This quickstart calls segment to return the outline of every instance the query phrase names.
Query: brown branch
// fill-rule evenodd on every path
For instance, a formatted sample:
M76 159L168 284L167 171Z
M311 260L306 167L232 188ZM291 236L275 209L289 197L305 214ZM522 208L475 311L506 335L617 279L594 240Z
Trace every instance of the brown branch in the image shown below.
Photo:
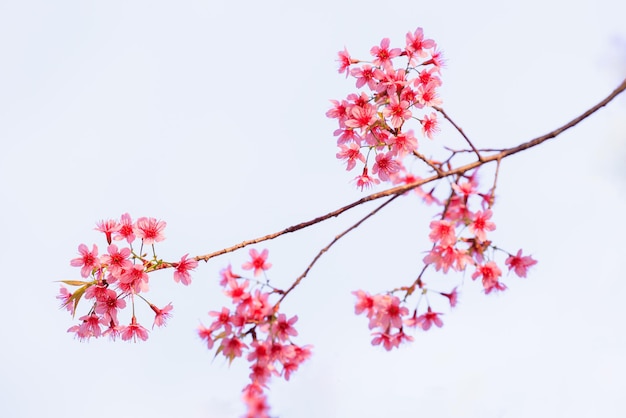
M433 108L442 114L446 120L448 120L453 126L462 136L470 146L471 147L473 152L477 155L479 161L482 161L482 157L480 153L472 143L461 128L452 120L442 108L435 106L433 106Z
M194 259L207 261L214 257L238 250L247 246L276 238L282 235L303 229L331 218L336 217L349 210L362 204L388 196L401 195L420 186L446 177L463 174L468 171L494 161L501 160L522 151L529 149L557 136L576 125L606 105L626 89L626 78L617 88L602 101L568 123L546 134L514 147L502 150L496 154L491 155L460 167L436 174L432 176L406 185L398 186L366 196L340 208L311 220L294 225L277 232L253 239L204 255L196 256ZM172 267L172 263L163 263L163 268Z

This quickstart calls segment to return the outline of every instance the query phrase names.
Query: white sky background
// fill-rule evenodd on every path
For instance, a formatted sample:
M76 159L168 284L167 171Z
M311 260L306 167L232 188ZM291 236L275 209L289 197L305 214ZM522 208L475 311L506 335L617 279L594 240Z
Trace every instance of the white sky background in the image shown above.
M0 261L3 267L2 352L0 359L0 415L8 417L234 417L244 412L239 393L248 380L247 362L216 360L194 333L199 320L209 324L208 310L218 310L225 301L217 284L218 271L229 263L236 267L247 260L247 249L201 264L189 289L173 283L170 271L152 277L150 299L160 306L173 301L175 314L167 327L153 332L147 343L133 344L103 340L81 343L65 332L74 322L57 304L58 279L79 279L79 270L69 265L79 243L105 245L93 228L96 220L116 217L125 212L167 220L167 240L156 248L163 259L176 260L184 253L203 254L316 217L361 197L335 155L334 122L324 116L330 100L344 98L354 85L337 73L336 52L346 46L354 57L368 58L368 50L385 36L401 47L405 34L419 26L440 45L447 59L441 93L445 108L479 147L508 147L555 129L601 100L626 76L626 7L619 1L541 1L507 3L484 1L291 2L285 1L241 2L70 2L0 1L0 232ZM443 316L444 328L415 335L416 342L389 353L371 345L366 318L354 316L352 290L382 291L411 282L420 269L432 210L410 197L394 203L336 245L281 307L287 314L299 314L297 342L314 344L314 356L285 384L275 378L269 394L273 414L282 417L418 416L487 418L621 416L626 383L624 281L626 97L622 97L580 125L547 144L504 161L497 190L495 243L514 252L520 247L540 261L525 280L507 277L508 292L483 296L478 284L467 280L459 307ZM370 205L304 231L269 242L272 283L285 288L332 238L374 207ZM436 142L457 141L455 133L446 127ZM431 275L427 283L453 284L449 278ZM490 185L490 169L480 176Z

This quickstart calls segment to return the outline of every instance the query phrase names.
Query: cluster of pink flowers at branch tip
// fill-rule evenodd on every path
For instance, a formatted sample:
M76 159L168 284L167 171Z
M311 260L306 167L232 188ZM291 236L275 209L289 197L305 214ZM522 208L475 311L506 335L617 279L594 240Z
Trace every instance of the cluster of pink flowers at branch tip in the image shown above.
M95 229L105 235L107 244L106 253L98 255L98 247L94 244L91 249L83 243L78 246L79 256L71 260L71 265L81 269L81 275L85 280L61 280L64 284L77 287L73 292L62 286L57 298L61 300L63 306L75 316L80 299L84 299L90 303L87 313L79 318L80 324L71 327L67 332L74 332L77 338L84 340L94 337L108 336L114 340L119 336L124 340L147 340L149 331L138 322L135 312L135 300L139 299L147 304L154 314L152 327L165 325L173 308L171 303L161 308L150 302L143 296L149 289L149 273L165 267L174 267L174 280L188 286L191 282L190 271L197 267L197 261L185 255L176 263L167 263L157 258L154 247L154 243L163 241L165 237L163 233L166 223L153 218L142 217L133 222L129 214L123 214L119 220L109 220L98 222ZM132 314L129 325L122 325L118 319L118 312L127 307L127 300L130 300ZM153 257L148 257L143 251L147 246L151 247ZM134 243L139 245L139 250L133 247ZM112 242L119 242L120 246Z
M504 264L519 277L526 277L528 269L538 262L531 257L522 255L522 249L514 255L495 246L488 238L488 233L496 229L495 223L491 221L492 213L490 207L493 202L493 191L487 195L478 191L478 184L475 171L473 175L461 176L451 186L451 193L444 203L431 196L427 202L441 204L444 208L436 220L431 221L429 238L433 246L423 260L425 267L414 282L408 286L404 286L386 294L372 295L361 290L354 292L357 299L355 310L356 315L365 313L369 321L369 328L374 329L372 345L381 345L388 350L399 346L402 342L414 340L411 336L405 334L404 327L419 328L427 332L432 326L442 327L441 313L432 310L428 295L430 293L445 297L452 308L456 306L458 299L457 286L448 293L431 290L426 285L424 276L429 266L446 274L450 271L463 272L469 267L473 269L472 280L481 279L483 289L486 294L502 291L507 288L501 280L502 271L494 259L497 253L507 254ZM412 311L406 306L407 298L419 289L419 299ZM470 210L471 203L480 202L480 210ZM403 292L404 296L402 300L392 293ZM420 310L421 300L425 300L426 306Z
M363 164L362 173L355 178L356 185L362 189L384 181L400 182L397 178L404 171L403 158L417 151L418 141L412 129L406 129L405 123L414 120L418 121L423 135L430 139L439 129L436 113L428 110L441 104L437 91L442 83L439 74L444 60L433 39L425 39L422 29L418 28L414 33L407 33L404 48L390 48L390 39L384 38L379 45L371 48L372 61L363 61L352 58L346 50L339 52L340 72L356 78L356 88L366 88L369 92L351 93L344 101L332 100L333 108L326 113L328 117L337 119L340 127L335 132L340 150L336 157L347 162L347 170L352 170L359 162ZM403 64L396 67L400 57ZM374 159L370 172L368 167Z
M246 417L257 418L269 417L269 406L264 392L272 376L281 376L288 381L291 375L311 354L311 346L299 346L292 342L291 338L299 335L294 326L298 318L294 316L290 318L280 312L278 303L272 304L269 299L273 295L283 295L283 291L271 287L267 278L263 281L245 278L233 272L230 265L221 271L220 285L224 288L224 292L234 306L232 310L224 307L219 311L208 312L215 320L207 327L201 326L198 331L201 338L206 341L209 349L217 345L216 356L221 353L231 362L236 358L245 357L250 363L250 383L243 389L243 399L247 407ZM267 262L268 249L258 253L254 248L249 251L251 261L244 263L241 269L253 271L256 278L270 268L271 264Z

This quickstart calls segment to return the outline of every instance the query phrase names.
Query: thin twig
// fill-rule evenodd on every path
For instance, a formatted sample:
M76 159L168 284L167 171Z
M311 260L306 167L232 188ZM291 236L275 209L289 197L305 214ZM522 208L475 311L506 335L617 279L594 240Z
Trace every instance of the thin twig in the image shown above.
M432 161L427 158L422 154L415 150L413 152L414 157L415 156L421 160L434 170L437 174L442 174L442 172L441 168L436 166Z
M337 242L351 231L358 227L366 220L375 214L384 207L400 196L401 195L395 195L390 198L356 223L338 235L325 247L321 249L305 270L292 284L281 296L275 305L276 309L282 301L307 275L313 266L321 257L328 250Z
M435 106L433 106L433 108L442 114L454 127L462 136L470 146L475 154L477 155L479 161L482 161L483 159L480 153L475 147L469 139L464 132L447 114L442 108Z

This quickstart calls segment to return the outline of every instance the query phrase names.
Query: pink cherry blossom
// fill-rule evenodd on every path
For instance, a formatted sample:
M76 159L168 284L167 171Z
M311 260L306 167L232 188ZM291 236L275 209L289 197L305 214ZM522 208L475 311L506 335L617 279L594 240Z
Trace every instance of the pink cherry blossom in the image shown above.
M391 327L400 328L402 327L402 316L408 315L409 311L406 307L400 306L401 301L397 296L381 295L375 299L377 311L377 315L373 319L374 323L382 329L387 329ZM372 321L370 324L370 328L372 328Z
M366 312L366 316L369 318L374 314L375 310L375 302L373 297L368 293L358 289L358 291L351 292L357 297L357 301L355 305L355 314L358 315L362 313L362 312Z
M485 241L487 231L492 231L496 229L496 224L488 220L492 217L492 211L488 209L484 211L479 211L474 214L471 222L468 229L473 234L481 241Z
M429 306L427 312L415 318L415 325L421 327L425 331L429 330L433 324L434 325L441 328L443 326L443 322L438 316L443 314L439 313L433 312Z
M111 220L102 220L97 223L95 230L105 233L106 239L108 244L111 244L112 236L113 233L119 231L121 227L116 220L109 219Z
M271 268L271 263L266 262L268 255L268 251L269 250L265 249L259 254L256 249L251 249L248 254L251 256L252 260L243 264L242 267L245 270L249 270L254 269L254 275L255 277L259 275L263 272Z
M117 232L116 237L115 235L114 240L121 240L126 239L130 245L136 238L135 233L135 228L131 218L129 214L125 213L125 214L121 215L121 219L119 224L120 228Z
M361 188L361 192L364 188L368 188L372 186L380 183L380 180L373 178L369 176L367 167L364 167L362 174L358 176L354 179L356 182L356 186Z
M424 263L429 264L434 264L435 270L438 271L442 270L446 274L451 267L455 271L462 271L468 263L473 262L467 253L452 246L446 246L436 245L423 259Z
M356 87L359 88L363 87L366 83L370 90L376 90L377 85L378 81L375 76L375 68L366 64L359 68L353 68L350 73L354 77L357 79L356 83Z
M502 273L496 263L492 261L490 261L483 265L477 265L476 270L472 275L472 280L482 276L482 281L484 289L487 294L494 290L504 290L507 288L503 284L498 281Z
M107 247L108 254L101 255L101 263L107 265L109 271L113 277L119 279L125 270L132 268L132 263L129 259L132 251L128 248L122 248L121 250L114 244L112 244Z
M93 270L100 268L100 262L98 258L98 247L94 244L91 252L85 244L80 244L78 248L79 253L81 256L77 258L71 260L70 264L75 267L81 267L81 277L87 277L91 274Z
M271 334L283 342L289 340L290 336L297 336L298 334L297 330L293 326L298 319L297 315L287 320L285 315L281 313L271 325Z
M222 348L222 352L227 358L241 357L243 348L249 347L238 338L234 336L232 337L223 338L221 346Z
M386 181L390 180L390 176L397 172L401 169L400 165L394 158L393 152L389 152L387 153L380 153L376 155L374 167L373 165L372 169L372 173L377 174L381 181Z
M505 264L509 267L509 271L514 270L515 274L519 277L526 277L528 269L538 262L530 256L522 256L522 250L520 249L515 256L511 255L505 260Z
M361 128L362 131L364 131L377 120L377 108L367 103L362 106L354 106L350 108L349 114L349 118L345 122L345 126L352 128Z
M356 165L357 160L363 163L366 161L365 157L361 154L359 145L355 143L351 143L348 145L341 144L340 147L341 151L335 155L339 159L346 160L347 164L346 169L348 171L353 169Z
M216 318L214 322L210 325L209 330L213 331L218 330L223 327L226 334L230 334L232 330L232 327L230 311L227 307L223 307L221 311L212 311L208 314Z
M420 84L417 91L417 97L420 104L424 106L430 106L428 107L438 106L442 104L441 100L438 96L436 89L438 87L436 83L432 82L426 85Z
M174 282L180 282L184 285L189 285L191 282L191 277L189 271L196 268L198 264L197 260L193 259L187 259L189 254L185 254L181 259L176 266L176 269L174 273Z
M418 143L416 139L412 130L407 131L398 133L396 136L391 138L392 142L392 151L400 158L415 151L418 147Z
M173 308L172 303L167 303L169 304L160 309L154 305L150 304L151 309L155 312L155 317L152 329L155 326L160 327L166 325L167 320L172 316L171 312Z
M220 283L219 281L220 286L225 286L231 282L232 281L236 283L236 279L242 277L237 274L233 273L231 265L228 265L228 266L220 271Z
M135 264L129 269L125 271L123 275L119 279L119 285L122 290L129 293L135 293L146 292L148 289L148 284L149 278L148 274L144 271L144 266L139 264Z
M118 324L117 314L119 310L126 307L126 301L122 298L118 297L118 295L115 290L110 289L106 289L106 296L98 301L96 305L95 312L99 315L101 315L105 323L111 323Z
M381 40L380 46L376 46L372 47L370 51L371 55L375 57L374 64L380 66L391 66L391 59L400 55L401 51L399 48L389 49L390 42L390 38L385 38Z
M61 301L61 307L66 309L71 312L74 312L74 309L75 305L71 298L72 297L72 293L68 291L68 289L62 286L61 286L59 291L59 295L55 297Z
M141 325L137 321L135 316L133 315L131 322L128 326L122 326L120 332L122 340L127 341L133 339L134 342L138 338L144 341L148 339L148 331Z
M429 235L430 240L435 243L440 243L441 246L452 246L456 244L457 238L455 232L455 228L453 224L449 221L441 220L436 220L430 222L431 231Z
M199 337L207 342L207 347L209 350L213 348L215 341L212 336L212 330L201 325L200 325L197 330L198 334Z
M440 130L437 119L436 113L432 112L430 115L425 115L421 121L422 127L422 132L427 138L432 139L433 135Z
M441 295L446 297L449 301L450 305L450 307L454 308L457 305L458 301L458 294L456 286L450 293L441 293Z
M409 54L411 58L416 57L424 57L428 55L428 54L425 50L433 48L436 46L435 42L431 39L424 39L423 28L417 28L414 33L408 32L406 35L406 49Z
M136 231L137 237L143 240L143 244L148 245L163 241L165 237L162 230L166 227L166 222L158 220L155 218L142 217L137 220L136 225Z
M349 68L351 64L354 64L359 63L359 60L353 59L350 56L347 50L344 47L344 51L337 52L339 57L337 61L339 61L340 65L338 71L340 74L345 72L346 74L346 78L348 77L349 73Z
M383 109L383 115L387 118L391 118L391 127L398 129L403 125L405 121L410 119L412 115L411 111L408 110L409 102L404 100L401 101L395 93L389 97L389 102L387 106Z

